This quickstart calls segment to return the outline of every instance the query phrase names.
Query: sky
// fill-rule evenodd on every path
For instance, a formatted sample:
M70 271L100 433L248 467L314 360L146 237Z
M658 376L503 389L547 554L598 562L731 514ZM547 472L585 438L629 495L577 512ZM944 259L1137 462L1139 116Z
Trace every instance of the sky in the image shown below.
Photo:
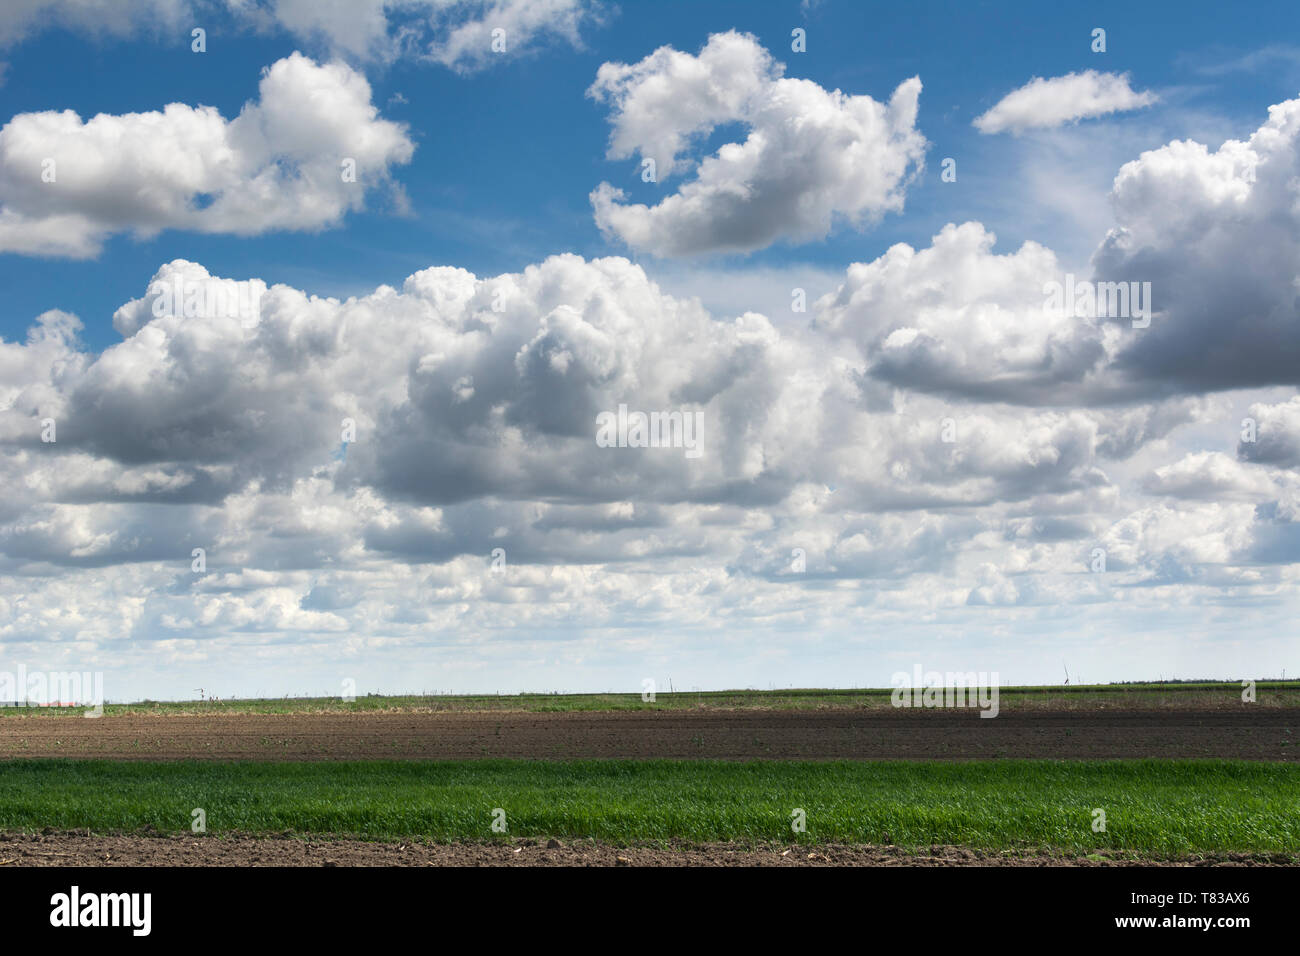
M1215 3L596 2L592 0L12 0L0 17L0 671L100 671L109 700L407 692L642 691L646 678L673 689L883 686L900 670L998 672L1002 684L1279 675L1300 666L1300 14L1294 3L1252 3L1249 17ZM664 439L639 448L639 415Z

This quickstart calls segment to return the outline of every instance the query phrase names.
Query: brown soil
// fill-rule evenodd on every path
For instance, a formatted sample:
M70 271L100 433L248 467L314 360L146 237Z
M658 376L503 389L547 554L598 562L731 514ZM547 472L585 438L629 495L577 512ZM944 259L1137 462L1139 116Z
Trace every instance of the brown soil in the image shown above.
M826 759L900 759L955 760L1002 758L1106 759L1117 758L1230 758L1293 762L1300 760L1300 711L1242 706L1236 710L1188 711L1007 712L985 720L975 710L667 711L644 713L378 713L205 716L116 716L71 720L17 717L0 719L0 758L47 757L159 760L182 759L320 760L533 758L538 759L629 758L822 760Z
M384 843L324 838L310 839L232 835L217 837L112 835L88 835L78 832L50 832L41 834L0 834L0 866L453 866L1109 866L1124 865L1229 866L1294 865L1297 860L1281 856L1232 854L1165 860L1104 853L1081 856L1053 855L1021 851L1003 853L943 845L911 850L890 846L846 845L797 845L683 844L666 847L620 847L588 840L570 842L526 840L495 843Z

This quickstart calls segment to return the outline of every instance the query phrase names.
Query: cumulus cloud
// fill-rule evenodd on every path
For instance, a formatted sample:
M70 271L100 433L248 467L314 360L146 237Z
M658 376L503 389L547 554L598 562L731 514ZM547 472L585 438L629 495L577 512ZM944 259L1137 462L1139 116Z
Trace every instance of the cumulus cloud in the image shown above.
M983 134L993 134L1009 131L1017 133L1034 129L1048 129L1085 119L1146 107L1156 102L1158 97L1150 91L1137 92L1131 89L1129 75L1088 70L1048 79L1035 76L1029 83L1007 94L989 110L975 119L972 124Z
M1251 507L1244 504L1227 506L1209 503L1198 505L1177 505L1159 504L1134 511L1117 521L1101 535L1100 542L1105 554L1108 571L1135 572L1129 579L1130 584L1153 583L1176 583L1190 578L1189 569L1197 565L1222 565L1228 563L1235 553L1242 553L1250 543Z
M1098 407L1137 402L1168 410L1149 422L1169 427L1188 397L1231 389L1293 385L1300 381L1300 136L1300 99L1270 108L1268 121L1246 141L1227 141L1216 152L1199 143L1178 141L1144 154L1119 169L1111 196L1116 223L1095 250L1090 273L1067 274L1051 250L1030 240L1005 255L994 252L995 236L979 223L947 224L925 249L897 243L874 261L849 265L842 283L814 305L815 328L856 342L867 364L861 383L865 401L887 402L886 385L967 400ZM1125 412L1112 416L1115 448L1126 444L1125 434L1152 436L1140 419ZM1243 457L1274 454L1262 445L1242 452Z
M1274 485L1267 475L1251 470L1234 459L1220 452L1199 452L1187 455L1178 462L1155 469L1144 481L1144 487L1150 493L1183 498L1224 500L1233 499L1247 499L1256 500L1274 493Z
M282 494L305 480L325 480L340 493L378 495L385 508L437 508L395 534L383 520L368 520L366 536L387 550L449 556L467 541L448 508L488 500L549 503L545 512L490 508L474 521L587 535L606 530L630 547L647 547L646 528L657 528L686 548L667 507L750 508L778 506L801 488L839 488L823 505L831 510L955 506L1087 492L1107 484L1096 465L1101 429L1087 414L1003 412L993 408L955 413L960 441L948 445L940 434L947 403L919 395L900 411L863 409L856 389L855 347L779 331L761 314L719 320L694 301L667 296L636 266L619 257L589 261L565 254L513 274L481 279L457 268L437 267L414 274L402 286L342 302L252 280L230 284L258 305L254 322L203 294L176 296L173 289L201 290L227 282L182 259L160 268L143 297L119 308L113 321L125 340L93 358L78 350L76 317L48 312L23 344L2 344L0 366L13 369L0 409L0 436L33 472L27 486L39 500L76 508L93 502L217 503L252 490ZM610 449L595 441L597 418L624 405L633 410L700 413L699 457L681 448ZM57 422L57 444L41 441L45 420Z
M664 295L639 268L618 257L595 261L560 255L518 273L483 279L441 266L411 275L400 291L387 288L343 303L253 281L235 284L223 300L193 292L224 283L197 264L178 260L158 270L145 297L120 307L113 322L126 339L91 361L75 349L76 319L51 313L26 344L8 349L27 370L0 411L0 435L33 453L88 454L100 464L75 483L52 481L61 501L91 501L98 480L103 500L214 500L248 485L281 490L325 467L342 488L372 490L395 501L440 508L489 496L522 501L763 506L778 504L803 482L838 484L843 507L947 505L1075 491L1095 486L1096 425L1082 416L1034 416L1024 429L1007 429L994 413L960 417L965 443L951 447L940 443L941 402L920 403L903 417L859 407L851 342L828 364L826 347L797 334L783 335L761 314L720 321L694 302ZM594 440L597 417L624 404L633 410L698 412L702 417L698 460L677 449L651 449L639 455L601 447ZM464 536L431 528L422 548L463 547ZM38 422L49 417L60 423L56 447L40 443ZM256 300L256 321L249 322L228 304ZM342 420L356 423L357 443L341 448Z
M259 99L246 104L238 116L227 121L215 108L174 103L157 112L98 115L86 120L71 110L18 114L0 129L0 251L71 257L94 256L106 238L119 232L149 237L166 228L251 236L273 230L311 230L336 224L348 211L362 208L367 192L389 184L391 167L408 162L415 149L403 126L379 117L366 78L341 63L319 64L297 53L266 68L259 85Z
M433 504L490 494L618 499L631 491L680 497L720 495L725 484L759 479L763 461L750 449L780 393L781 362L789 349L762 315L717 322L697 304L662 295L640 269L621 259L586 261L562 255L519 273L481 280L462 270L439 267L412 275L401 291L385 288L347 303L312 298L290 287L243 283L247 299L257 301L256 322L214 305L211 296L173 294L221 282L197 264L179 260L162 268L149 284L150 294L119 309L114 322L127 339L84 366L72 346L76 319L51 313L12 361L26 367L0 416L1 433L33 444L37 436L20 421L27 413L61 420L57 450L82 450L126 464L222 463L243 471L246 480L282 482L329 463L339 449L341 419L354 418L361 436L339 467L341 480L376 484L389 493ZM701 439L708 453L698 466L680 451L656 450L643 457L614 454L594 443L596 416L623 403L640 410L698 409L705 415ZM402 442L373 440L380 433L403 436Z
M1237 446L1237 457L1245 461L1291 468L1300 468L1300 395L1284 403L1274 404L1259 403L1251 405L1248 411L1249 423L1243 422L1243 435Z
M745 141L726 144L696 165L693 177L656 205L627 202L625 192L605 182L590 194L596 221L602 232L636 249L664 257L759 249L780 239L801 240L824 237L838 220L860 227L902 208L907 185L922 166L927 141L916 128L920 79L901 82L887 103L823 88L810 81L783 77L784 66L772 60L752 36L733 32L713 35L697 56L663 46L636 64L605 63L588 94L611 108L609 159L625 159L634 155L654 163L656 176L665 180L688 171L685 150L721 126L738 122L749 130Z
M1293 385L1300 382L1300 203L1300 102L1299 98L1270 107L1268 119L1247 141L1227 140L1216 151L1193 141L1175 141L1124 165L1117 174L1111 197L1117 222L1093 256L1094 274L1102 280L1151 283L1155 315L1149 328L1127 335L1114 362L1118 372L1173 392L1272 385Z
M1150 592L1154 602L1277 590L1300 553L1300 484L1277 467L1169 450L1166 437L1192 414L1163 404L1056 410L919 387L874 365L870 311L826 305L823 325L780 330L761 315L720 316L665 292L627 259L556 256L515 273L483 277L441 266L343 302L252 279L226 280L184 259L165 264L113 318L123 341L94 356L81 348L77 317L55 311L40 316L23 342L0 342L0 612L0 639L13 649L76 643L82 664L133 642L175 667L207 665L233 648L255 646L260 659L400 659L412 649L454 648L458 661L478 660L495 634L599 634L601 647L631 646L666 633L809 633L925 618L969 628L968 617L1123 602L1125 592ZM1049 253L1029 245L989 265L991 237L972 226L950 229L912 279L987 269L995 299L1051 263ZM597 415L618 407L703 412L702 456L690 460L680 448L603 448L594 440ZM1116 455L1152 460L1131 480L1113 469ZM1255 404L1263 435L1284 435L1273 409ZM980 299L967 276L934 296ZM1088 555L1099 546L1108 553L1108 575L1089 574ZM864 381L893 393L879 407L863 400ZM864 273L845 279L857 295L883 279ZM876 272L912 268L917 254L875 264ZM173 294L175 289L225 288L228 298ZM906 301L897 308L920 314L935 305ZM227 305L257 301L252 319ZM204 548L206 568L192 569L193 549ZM46 422L57 425L57 441L41 441ZM968 384L959 361L945 373Z
M1099 332L1090 319L1045 309L1044 285L1061 276L1053 251L1030 241L1013 253L998 255L991 251L997 238L978 223L945 226L926 250L899 243L873 262L852 264L839 288L816 303L814 321L820 329L854 338L867 360L869 377L896 386L975 399L1038 403L1079 399L1084 381L1106 357Z

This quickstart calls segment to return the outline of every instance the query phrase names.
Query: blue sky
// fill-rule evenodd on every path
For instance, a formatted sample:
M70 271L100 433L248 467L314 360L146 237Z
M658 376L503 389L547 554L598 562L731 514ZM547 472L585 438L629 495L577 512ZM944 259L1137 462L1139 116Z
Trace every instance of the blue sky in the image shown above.
M11 500L0 512L0 651L30 667L104 669L110 697L331 691L345 677L377 690L639 689L645 675L688 687L884 684L895 669L1000 670L1005 681L1055 681L1064 662L1089 680L1274 674L1291 664L1300 566L1300 402L1297 398L1300 16L1294 3L1252 3L1248 16L1214 3L622 3L471 0L413 6L147 0L107 7L51 0L0 15L0 449ZM592 442L593 416L619 406L703 414L711 441L700 462ZM1126 315L1045 316L1042 286L1069 273L1081 280L1151 283L1155 313L1148 329ZM257 322L157 310L152 285L215 278L264 283ZM643 183L640 160L678 136L680 171ZM369 150L361 187L341 189L331 172L353 148ZM505 23L509 52L485 56L480 32ZM43 191L36 163L57 153L60 181ZM53 118L108 114L105 135ZM603 182L625 194L603 213L591 196ZM616 135L636 144L624 159L606 155ZM341 418L361 435L339 455ZM280 184L263 202L243 203L266 180ZM504 575L486 565L495 545L508 555ZM190 571L191 548L204 547L210 568ZM205 53L190 51L192 27L207 29ZM58 422L57 443L36 438L45 419ZM806 53L791 50L792 29L806 29ZM906 82L922 85L910 117Z

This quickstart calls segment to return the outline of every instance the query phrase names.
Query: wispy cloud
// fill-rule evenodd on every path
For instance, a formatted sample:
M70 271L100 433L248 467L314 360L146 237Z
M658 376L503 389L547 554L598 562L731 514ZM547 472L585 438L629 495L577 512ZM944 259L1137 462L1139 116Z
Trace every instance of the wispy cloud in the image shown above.
M1007 94L996 105L972 122L981 133L992 134L1008 131L1017 133L1033 129L1050 129L1069 123L1117 112L1138 109L1155 103L1159 97L1149 91L1137 92L1131 89L1128 74L1103 73L1090 70L1048 79L1035 77L1027 84Z

